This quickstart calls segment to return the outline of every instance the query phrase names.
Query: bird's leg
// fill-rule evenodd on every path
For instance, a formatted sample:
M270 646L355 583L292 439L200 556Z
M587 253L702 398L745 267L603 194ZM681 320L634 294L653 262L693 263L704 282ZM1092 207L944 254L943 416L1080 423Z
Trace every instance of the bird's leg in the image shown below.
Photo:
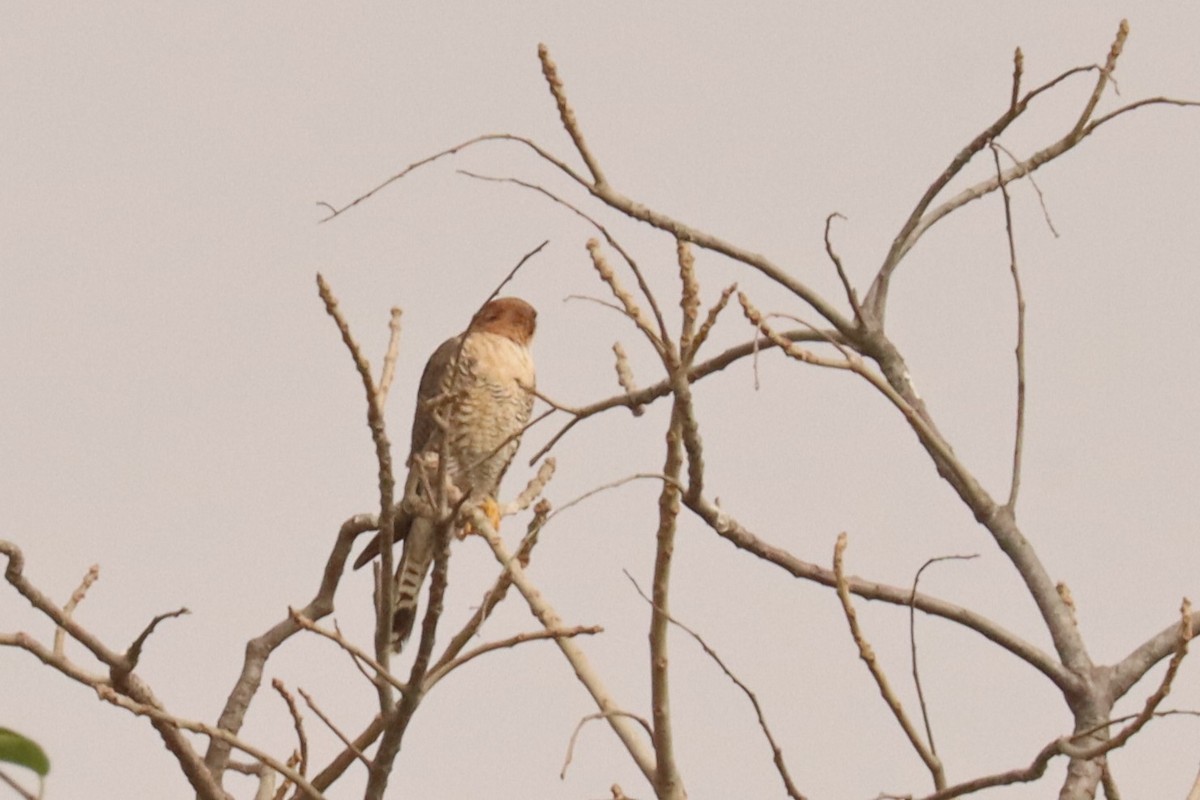
M489 494L480 501L479 506L480 509L488 519L494 530L498 532L500 527L501 513L500 507L496 499ZM457 536L461 540L472 534L480 535L473 525L468 520L459 530Z

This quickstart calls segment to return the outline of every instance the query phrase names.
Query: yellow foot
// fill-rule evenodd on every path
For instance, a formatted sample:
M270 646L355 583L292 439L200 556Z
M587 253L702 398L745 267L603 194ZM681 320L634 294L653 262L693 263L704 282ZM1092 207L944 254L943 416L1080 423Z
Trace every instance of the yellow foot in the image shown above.
M493 529L498 532L499 530L501 517L500 508L494 497L486 496L480 505L480 509L488 519ZM461 540L472 534L479 535L478 532L469 521L459 530L458 537Z

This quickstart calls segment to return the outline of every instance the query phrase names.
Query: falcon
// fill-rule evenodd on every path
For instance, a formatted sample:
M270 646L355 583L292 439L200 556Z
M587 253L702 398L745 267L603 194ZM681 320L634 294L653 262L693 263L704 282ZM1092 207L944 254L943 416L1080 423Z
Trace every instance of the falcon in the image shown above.
M518 448L520 436L531 415L536 372L529 347L536 329L536 309L520 298L506 297L489 301L475 315L465 332L442 343L428 360L421 377L412 429L405 498L423 498L438 479L437 461L445 451L445 474L451 486L465 498L464 508L479 504L497 526L500 516L496 498L499 485ZM404 542L396 574L395 612L392 624L392 647L398 653L412 631L416 616L418 595L434 555L437 537L436 521L407 510L409 502L402 502L394 519L394 542ZM353 565L356 570L380 554L380 535L375 536Z

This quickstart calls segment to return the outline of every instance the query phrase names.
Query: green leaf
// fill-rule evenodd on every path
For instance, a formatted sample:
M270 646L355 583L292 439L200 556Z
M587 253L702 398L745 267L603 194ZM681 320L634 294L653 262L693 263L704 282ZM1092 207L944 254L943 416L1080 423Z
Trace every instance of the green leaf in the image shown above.
M0 762L7 762L27 767L43 777L49 772L50 764L48 757L38 744L16 732L6 728L0 728Z

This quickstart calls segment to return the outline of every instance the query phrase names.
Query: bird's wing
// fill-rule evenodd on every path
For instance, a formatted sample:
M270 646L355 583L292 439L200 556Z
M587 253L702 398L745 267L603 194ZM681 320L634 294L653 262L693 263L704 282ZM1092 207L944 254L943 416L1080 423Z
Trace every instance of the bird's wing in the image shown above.
M461 349L462 335L447 339L435 350L426 363L419 385L410 441L410 462L412 456L436 448L440 431L429 403L449 388L451 371ZM394 527L393 544L406 540L413 521L412 516L401 509L397 509ZM354 569L359 569L380 554L381 536L377 534L367 545L354 563ZM405 484L405 496L418 491L419 471L410 468Z

